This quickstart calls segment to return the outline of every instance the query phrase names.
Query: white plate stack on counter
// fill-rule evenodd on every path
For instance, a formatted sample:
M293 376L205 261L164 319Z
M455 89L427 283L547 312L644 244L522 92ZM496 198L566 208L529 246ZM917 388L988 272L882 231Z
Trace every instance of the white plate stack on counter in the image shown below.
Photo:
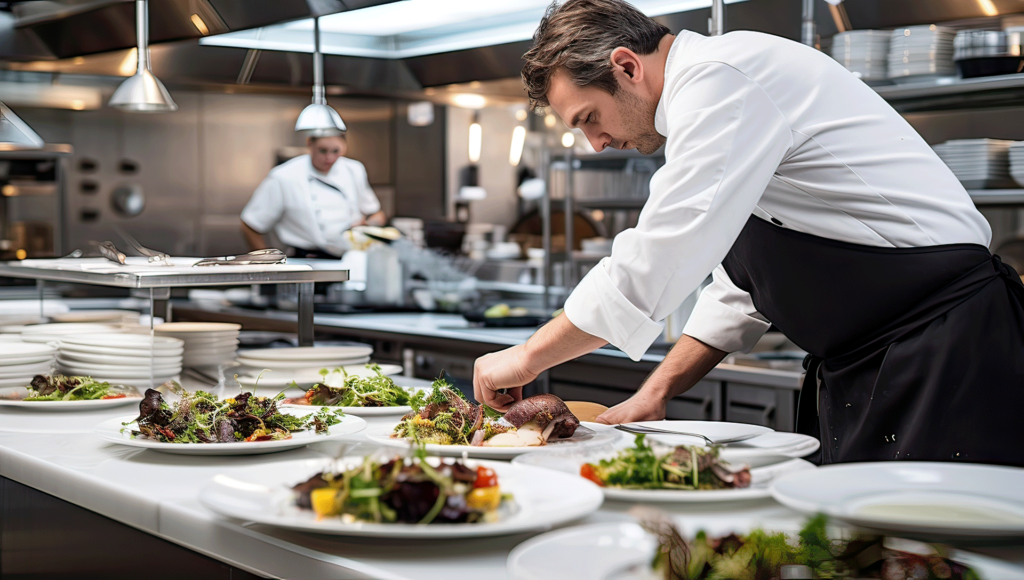
M154 329L155 335L179 339L184 343L183 363L185 367L215 366L225 362L230 362L235 358L239 342L240 325L227 323L188 322L158 324Z
M1011 177L1017 185L1024 187L1024 141L1018 141L1012 143L1009 147L1009 169Z
M831 53L833 57L856 76L869 83L884 82L888 80L888 59L892 34L888 31L870 30L853 30L834 35Z
M96 380L145 388L154 388L170 380L176 380L181 371L184 346L180 339L159 336L153 337L134 334L69 335L58 342L57 366L62 375L89 376Z
M1010 176L1010 167L1009 152L1012 141L992 139L964 139L953 140L934 146L933 149L967 189L989 189L1013 186L1013 182Z
M35 375L52 373L52 368L57 349L51 345L36 343L19 343L5 343L0 350L0 387L23 387L29 384Z
M86 335L97 335L118 333L120 329L114 325L91 323L50 323L46 324L38 324L22 327L20 334L22 342L33 343L46 343L58 341L67 336Z
M277 348L242 351L235 360L240 363L239 382L245 385L253 383L262 372L264 377L259 381L260 386L282 385L286 386L296 379L302 385L318 379L321 368L329 370L348 365L364 365L369 362L373 349L367 345Z
M888 77L898 83L927 81L942 77L956 76L956 67L953 58L956 33L954 29L933 25L923 25L896 29L891 33L890 48L888 60Z

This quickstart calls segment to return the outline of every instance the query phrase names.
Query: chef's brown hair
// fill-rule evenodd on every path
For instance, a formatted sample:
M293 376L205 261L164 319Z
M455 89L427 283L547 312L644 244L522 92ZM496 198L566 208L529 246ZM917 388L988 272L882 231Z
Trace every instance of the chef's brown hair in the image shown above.
M610 58L611 52L618 47L625 47L640 55L646 55L657 51L660 40L671 31L622 0L568 0L559 6L557 0L549 6L534 35L532 48L523 56L525 63L521 73L533 108L548 106L547 94L553 73L560 68L565 70L576 85L597 87L614 95L618 88Z

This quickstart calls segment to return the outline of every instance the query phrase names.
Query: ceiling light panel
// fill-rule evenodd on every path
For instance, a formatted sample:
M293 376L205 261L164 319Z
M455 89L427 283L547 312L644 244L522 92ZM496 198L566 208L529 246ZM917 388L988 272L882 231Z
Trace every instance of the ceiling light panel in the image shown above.
M402 0L397 2L324 16L320 18L322 52L326 54L380 58L399 59L530 40L550 0ZM313 52L312 18L259 29L236 32L200 38L201 44L253 49L299 52ZM635 0L633 4L651 17L710 7L712 0ZM726 0L727 4L747 0Z

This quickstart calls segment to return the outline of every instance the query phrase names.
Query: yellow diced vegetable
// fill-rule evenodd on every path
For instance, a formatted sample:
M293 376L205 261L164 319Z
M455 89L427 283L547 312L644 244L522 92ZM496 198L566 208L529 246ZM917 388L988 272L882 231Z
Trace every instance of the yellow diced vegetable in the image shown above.
M328 487L315 489L311 493L311 503L314 510L319 516L331 516L340 513L338 498L340 490L333 488Z
M490 486L492 487L477 488L473 489L467 497L467 505L472 509L480 511L489 511L497 509L501 502L501 495L500 486Z

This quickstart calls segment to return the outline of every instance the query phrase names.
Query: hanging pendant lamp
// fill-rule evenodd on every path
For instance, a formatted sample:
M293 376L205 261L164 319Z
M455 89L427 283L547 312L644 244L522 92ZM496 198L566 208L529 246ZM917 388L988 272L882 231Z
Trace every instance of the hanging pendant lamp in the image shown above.
M0 101L0 151L6 151L30 149L41 149L44 145L44 141L23 121L4 104Z
M295 131L304 133L312 137L320 137L344 134L348 130L339 113L327 104L326 100L323 73L323 58L320 48L319 18L314 18L314 80L312 104L308 105L300 114L295 125Z
M155 113L176 111L178 107L165 87L151 72L148 45L148 0L136 0L136 15L138 60L136 73L124 81L114 93L109 102L110 106L116 107L126 111Z

